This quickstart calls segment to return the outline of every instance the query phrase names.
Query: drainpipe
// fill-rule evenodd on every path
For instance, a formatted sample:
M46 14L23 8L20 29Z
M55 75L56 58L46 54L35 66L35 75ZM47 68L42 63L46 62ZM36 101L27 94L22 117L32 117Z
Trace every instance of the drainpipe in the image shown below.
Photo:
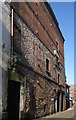
M13 9L11 7L11 53L13 56L13 16L14 18L13 13Z

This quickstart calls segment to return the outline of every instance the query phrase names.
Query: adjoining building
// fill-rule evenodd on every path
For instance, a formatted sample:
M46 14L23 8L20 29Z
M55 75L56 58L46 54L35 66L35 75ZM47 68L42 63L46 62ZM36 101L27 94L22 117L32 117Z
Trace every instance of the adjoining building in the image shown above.
M27 116L30 118L35 118L43 116L48 114L52 114L56 112L62 111L66 109L66 99L65 78L65 74L64 53L64 39L62 34L59 28L57 20L54 14L50 5L46 2L36 2L32 3L28 2L17 3L13 2L9 5L11 5L11 14L10 19L11 17L11 23L10 27L11 29L11 48L10 53L11 51L10 60L10 65L8 66L9 70L8 81L8 107L7 105L8 111L8 117L11 118L11 115L14 120L16 119L17 120L19 116L25 118L23 117L27 118Z
M76 101L76 84L71 84L70 87L70 96L73 101Z
M66 109L70 108L70 89L69 91L70 86L66 81Z
M8 93L7 94L8 82L8 63L10 55L10 6L8 7L5 3L0 1L0 119L5 116L6 118L7 112L7 95Z

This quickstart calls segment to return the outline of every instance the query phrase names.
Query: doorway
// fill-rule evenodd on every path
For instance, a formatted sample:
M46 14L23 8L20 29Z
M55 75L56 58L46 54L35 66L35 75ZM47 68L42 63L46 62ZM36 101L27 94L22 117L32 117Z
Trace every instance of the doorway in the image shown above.
M59 112L60 102L60 92L58 92L57 97L57 112Z
M54 99L54 113L58 112L57 111L57 99Z
M20 95L20 82L15 81L13 80L9 80L8 83L8 99L7 104L8 102L7 106L8 112L8 120L14 119L12 120L19 120L19 109Z
M63 111L63 94L62 92L61 99L61 111Z

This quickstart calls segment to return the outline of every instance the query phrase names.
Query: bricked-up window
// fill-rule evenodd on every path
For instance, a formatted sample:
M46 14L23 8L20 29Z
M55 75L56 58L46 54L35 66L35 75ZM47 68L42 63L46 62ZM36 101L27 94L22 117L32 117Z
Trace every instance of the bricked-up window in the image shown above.
M50 69L50 63L49 59L46 58L46 71L49 71Z

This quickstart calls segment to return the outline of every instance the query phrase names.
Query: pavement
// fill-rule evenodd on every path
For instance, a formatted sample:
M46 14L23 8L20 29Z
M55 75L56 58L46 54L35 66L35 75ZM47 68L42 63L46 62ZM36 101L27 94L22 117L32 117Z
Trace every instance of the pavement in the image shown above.
M65 111L56 113L52 115L49 115L43 118L74 118L74 110L75 109L71 108Z
M33 120L56 120L58 119L54 119L57 118L59 119L58 120L59 120L60 118L60 120L64 120L62 119L66 120L64 119L67 118L67 120L76 120L75 117L76 119L75 115L76 111L76 103L73 107L61 112L56 113L51 115L49 115L36 119Z

